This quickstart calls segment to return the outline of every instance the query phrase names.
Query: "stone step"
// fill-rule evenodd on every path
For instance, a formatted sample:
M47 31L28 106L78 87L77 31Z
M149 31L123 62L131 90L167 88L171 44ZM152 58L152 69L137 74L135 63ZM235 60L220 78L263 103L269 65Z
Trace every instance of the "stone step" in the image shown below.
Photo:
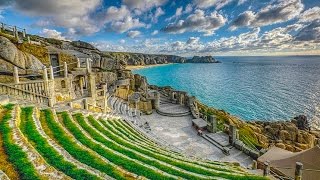
M209 138L219 144L220 146L225 147L230 146L229 139L228 135L222 132L218 132L216 133L210 133L206 134Z
M205 134L205 135L200 136L202 137L209 142L221 150L224 154L229 155L230 155L229 150L229 148L225 147L223 147L219 144L211 139Z

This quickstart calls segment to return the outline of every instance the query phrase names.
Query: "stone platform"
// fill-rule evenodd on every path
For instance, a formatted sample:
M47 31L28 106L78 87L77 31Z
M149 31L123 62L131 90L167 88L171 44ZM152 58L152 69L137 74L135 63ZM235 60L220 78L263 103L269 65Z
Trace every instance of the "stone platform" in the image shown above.
M141 117L143 121L148 122L152 132L159 137L169 144L174 146L181 150L185 154L202 158L219 161L235 162L239 162L243 167L247 167L252 164L252 158L248 156L242 152L234 148L230 148L230 155L228 156L223 153L220 149L209 142L200 136L197 135L197 131L192 127L192 119L193 119L191 115L179 117L170 117L161 115L156 112L150 115L146 115ZM225 141L220 143L225 144Z
M169 100L162 96L160 99L160 104L158 109L157 110L158 113L164 116L179 117L183 116L187 116L191 114L190 109L184 106L182 106L179 104L171 103L170 100Z

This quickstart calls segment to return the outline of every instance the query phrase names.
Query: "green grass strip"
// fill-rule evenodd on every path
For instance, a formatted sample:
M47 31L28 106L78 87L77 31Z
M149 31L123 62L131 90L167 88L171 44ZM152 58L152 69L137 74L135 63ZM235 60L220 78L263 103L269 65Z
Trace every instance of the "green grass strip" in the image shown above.
M12 163L19 174L19 178L23 180L36 180L40 179L35 169L35 168L29 160L25 152L19 146L14 143L12 138L13 134L12 135L12 130L9 126L9 122L12 118L11 113L13 109L14 105L10 104L3 107L6 109L6 113L3 117L0 123L0 132L3 136L4 148L9 158L8 160Z
M45 132L48 134L52 134L53 138L71 155L76 159L83 163L103 172L112 177L118 179L126 179L121 172L120 172L113 166L105 162L98 157L96 156L92 153L91 152L84 149L75 142L75 140L71 139L55 120L51 111L51 110L42 110L44 118L41 121L42 124L50 129L49 133Z
M89 121L96 129L115 141L122 145L135 150L141 153L167 163L185 170L191 172L204 175L217 177L221 177L231 179L238 179L244 177L247 179L256 178L253 176L248 175L246 176L236 175L224 173L223 172L228 172L232 173L232 171L225 169L219 168L215 168L215 170L222 171L222 172L216 172L205 170L207 169L197 167L193 165L180 162L161 156L155 154L147 151L141 148L138 148L114 135L101 127L101 125L91 116L89 116L88 119Z
M54 167L72 178L77 179L101 179L96 176L87 172L87 171L82 169L78 169L75 165L65 160L63 156L61 155L49 145L48 141L38 132L33 120L33 109L32 107L28 107L26 108L22 108L21 115L20 114L21 119L20 128L22 132L23 132L30 142L47 162Z
M80 138L87 141L83 143L88 145L87 146L91 148L97 152L101 153L101 155L109 158L112 157L111 161L122 166L127 169L139 175L145 176L146 178L153 179L172 179L172 178L156 171L146 166L141 165L129 159L126 160L122 157L113 153L110 150L103 148L98 144L94 143L83 134L68 117L65 117L66 120L64 121L66 126L69 126L70 130ZM170 168L166 167L155 161L146 158L132 151L123 148L117 144L111 141L106 139L98 133L86 123L82 114L75 114L75 119L82 128L87 131L90 136L97 141L105 145L105 146L126 156L140 161L144 163L158 168L168 173L180 176L184 175L177 171L175 171ZM62 113L62 116L67 116L66 113ZM110 152L111 153L107 154L109 150ZM189 175L188 178L192 178Z

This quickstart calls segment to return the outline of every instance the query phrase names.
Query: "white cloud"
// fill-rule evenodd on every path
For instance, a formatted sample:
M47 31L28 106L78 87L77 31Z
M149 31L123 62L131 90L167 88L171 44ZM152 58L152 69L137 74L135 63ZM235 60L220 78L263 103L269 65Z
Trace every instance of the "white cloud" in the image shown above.
M151 20L153 23L157 23L158 22L158 18L166 13L161 9L163 8L159 7L157 8L156 9L156 10L154 14L151 14L152 18L151 16Z
M156 35L160 32L158 30L154 30L151 34L152 35Z
M127 16L131 16L131 14L127 7L125 6L121 6L120 8L114 7L116 6L112 6L108 8L107 9L104 16L101 18L103 18L105 22L110 22L115 21L122 20Z
M186 43L189 44L194 44L199 42L200 38L198 37L190 37Z
M110 29L111 30L119 33L123 33L129 31L127 30L143 27L147 26L146 25L138 19L135 19L129 16L126 17L126 18L121 21L116 21L111 23L109 27Z
M119 42L122 44L124 44L126 41L123 39L122 38Z
M170 21L179 17L182 15L183 7L181 6L182 7L178 7L176 10L175 14L174 15L170 17L165 19L165 21Z
M62 33L56 30L52 29L45 29L47 28L44 29L39 33L44 36L44 37L57 39L60 40L67 40L66 37L62 36Z
M315 20L320 19L320 7L316 6L316 7L311 8L307 10L300 14L299 19L300 22L310 22Z
M183 33L188 31L192 31L203 32L207 35L212 35L214 32L216 30L223 26L226 23L227 19L220 14L216 11L215 11L208 15L205 15L205 11L197 9L194 13L190 15L184 20L179 20L179 21L175 23L171 23L162 29L164 32L171 33Z
M151 10L150 9L164 5L166 2L167 4L167 0L122 0L123 4L130 8L130 9L137 10L137 14L141 14L139 13L144 12Z
M222 8L232 2L234 0L193 0L193 4L197 7L201 9L206 9L214 6L216 10L218 10Z
M135 38L141 35L141 32L139 31L130 31L127 33L127 37L134 38Z
M191 12L192 12L193 9L192 4L187 4L187 6L185 8L184 12L182 13L187 14Z
M240 14L232 23L230 29L233 30L238 28L239 27L244 27L248 26L253 27L258 27L270 25L272 24L285 22L295 18L299 16L304 7L304 6L301 1L302 0L279 0L275 2L277 3L270 4L256 12L257 13L250 11L244 11L246 12Z
M42 1L34 0L15 0L13 6L16 9L28 15L33 16L39 16L44 17L48 20L54 25L63 27L68 28L74 28L78 34L90 34L99 31L99 27L97 27L96 23L90 18L90 14L100 6L102 1L100 0L75 0L63 1L41 0Z

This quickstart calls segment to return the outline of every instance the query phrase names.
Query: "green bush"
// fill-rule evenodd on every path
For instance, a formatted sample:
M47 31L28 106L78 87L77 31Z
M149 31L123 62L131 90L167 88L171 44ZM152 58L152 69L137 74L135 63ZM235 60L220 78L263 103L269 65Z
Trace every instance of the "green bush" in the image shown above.
M0 123L0 132L2 135L4 148L9 158L8 160L12 163L17 171L18 171L20 180L21 179L30 180L35 180L40 179L34 167L30 161L29 160L25 152L17 145L13 142L12 136L13 136L11 128L9 126L9 122L11 118L12 120L11 111L13 110L13 106L14 105L10 104L3 107L6 109L6 112L2 119Z
M21 114L20 117L21 121L20 126L21 131L23 132L28 139L28 140L48 163L57 169L63 172L72 178L77 179L100 179L97 177L89 173L85 170L81 169L79 169L73 164L65 160L63 156L61 155L49 145L47 140L38 132L33 120L32 113L33 115L33 109L32 107L28 107L26 108L22 108Z

